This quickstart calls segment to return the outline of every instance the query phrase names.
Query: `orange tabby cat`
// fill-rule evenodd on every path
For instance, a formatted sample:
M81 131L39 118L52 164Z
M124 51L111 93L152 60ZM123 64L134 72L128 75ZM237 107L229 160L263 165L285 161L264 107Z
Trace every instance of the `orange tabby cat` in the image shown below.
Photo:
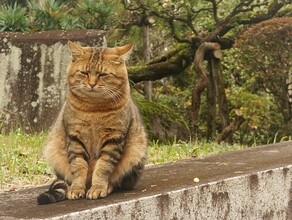
M54 169L57 177L48 191L39 195L37 200L39 204L45 204L52 203L66 199L78 199L86 197L88 199L96 199L105 197L116 189L132 189L141 175L146 157L147 142L145 133L138 110L131 98L128 77L125 62L132 49L132 45L128 45L114 48L104 48L82 47L69 41L68 45L71 51L72 59L67 71L69 89L67 99L49 136L44 149L44 156Z

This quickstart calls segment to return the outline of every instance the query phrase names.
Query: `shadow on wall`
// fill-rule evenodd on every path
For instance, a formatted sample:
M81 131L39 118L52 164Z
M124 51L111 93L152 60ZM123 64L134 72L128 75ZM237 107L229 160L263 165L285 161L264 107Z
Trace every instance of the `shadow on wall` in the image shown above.
M66 91L66 69L70 59L70 54L66 44L68 40L74 41L89 46L106 46L105 32L97 30L75 30L65 31L57 30L55 31L48 31L33 33L24 33L0 32L0 64L1 68L0 75L0 128L4 126L8 130L15 126L20 126L24 129L31 132L48 128L54 121L65 99Z

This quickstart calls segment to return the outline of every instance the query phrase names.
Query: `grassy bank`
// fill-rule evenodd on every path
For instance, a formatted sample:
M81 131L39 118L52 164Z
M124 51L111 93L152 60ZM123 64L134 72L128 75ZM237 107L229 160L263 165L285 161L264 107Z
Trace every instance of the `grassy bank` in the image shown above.
M44 161L42 157L42 146L45 140L47 133L41 133L33 135L29 135L19 130L14 130L7 134L0 134L0 162L1 166L0 175L0 191L17 189L23 187L44 184L53 178L53 174L52 170ZM224 144L218 145L214 143L200 142L194 143L190 143L179 141L167 144L163 144L153 140L149 145L147 164L154 164L174 161L188 157L192 157L201 156L234 150L242 149L245 147L234 145L232 146Z

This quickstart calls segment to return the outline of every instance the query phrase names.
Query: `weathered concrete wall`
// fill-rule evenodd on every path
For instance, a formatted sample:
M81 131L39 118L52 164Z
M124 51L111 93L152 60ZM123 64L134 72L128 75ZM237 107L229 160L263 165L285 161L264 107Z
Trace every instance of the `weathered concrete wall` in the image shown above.
M70 59L70 54L66 44L68 40L79 42L89 46L106 46L105 36L105 32L94 30L77 30L75 31L49 31L34 33L22 33L0 32L0 125L3 124L8 128L14 125L21 125L24 129L36 131L51 125L64 101L66 92L66 71L67 65Z
M40 192L44 192L49 187L36 188L15 192L0 193L0 219L50 219L54 220L69 219L130 220L239 220L292 220L292 141L277 144L258 147L201 158L192 158L162 165L148 167L135 190L115 193L104 199L94 200L64 201L56 204L40 206L36 204L36 197ZM200 182L194 182L194 178L198 178Z
M288 212L291 201L292 190L291 192L292 166L277 169L260 172L256 174L227 179L198 186L173 191L116 204L95 208L81 212L75 212L51 218L55 220L68 219L98 219L111 220L115 219L124 220L174 220L178 219L187 220L238 220L242 219L249 220L292 220L291 210Z

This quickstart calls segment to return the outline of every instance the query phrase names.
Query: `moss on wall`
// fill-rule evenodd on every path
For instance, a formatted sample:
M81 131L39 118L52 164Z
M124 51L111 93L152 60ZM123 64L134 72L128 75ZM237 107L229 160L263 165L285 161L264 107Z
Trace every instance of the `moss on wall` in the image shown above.
M176 139L189 140L190 132L189 128L187 124L183 118L178 114L168 107L164 105L157 102L151 102L140 97L134 94L134 98L139 108L144 121L145 126L149 137L149 139L161 140L165 141L166 140L172 140Z

